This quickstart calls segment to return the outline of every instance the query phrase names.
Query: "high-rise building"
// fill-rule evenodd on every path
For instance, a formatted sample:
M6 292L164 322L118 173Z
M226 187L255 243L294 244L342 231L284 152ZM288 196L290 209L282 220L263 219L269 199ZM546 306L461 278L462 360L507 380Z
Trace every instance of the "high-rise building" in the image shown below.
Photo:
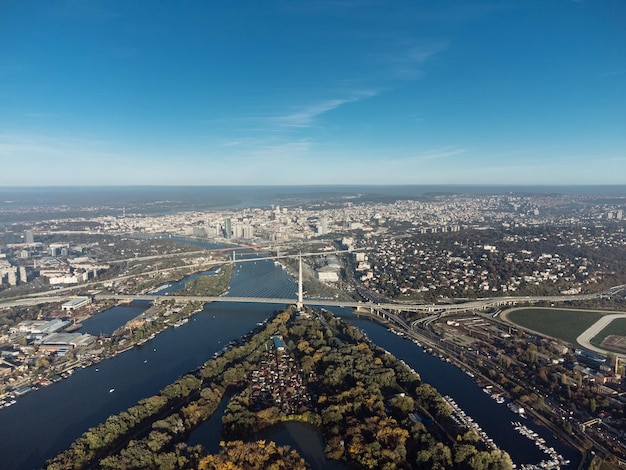
M253 238L254 234L254 232L253 227L249 224L247 224L243 226L243 238L248 239L249 239Z
M321 219L321 234L324 235L328 233L328 218L325 216L324 215Z
M32 230L25 230L24 233L25 243L28 244L34 244L34 235Z
M232 237L232 222L230 218L225 218L224 221L224 237L228 239Z
M195 237L206 237L207 233L205 228L201 226L194 226L192 229L192 235Z
M3 235L4 235L4 244L6 245L10 245L15 243L14 234L12 231L5 231Z
M14 267L13 269L8 271L7 274L8 282L9 286L16 286L17 284L17 271Z
M29 280L28 279L26 268L25 266L20 266L19 269L19 277L20 283L25 283Z
M243 237L243 227L241 224L237 223L232 225L232 232L231 234L232 238L238 239Z

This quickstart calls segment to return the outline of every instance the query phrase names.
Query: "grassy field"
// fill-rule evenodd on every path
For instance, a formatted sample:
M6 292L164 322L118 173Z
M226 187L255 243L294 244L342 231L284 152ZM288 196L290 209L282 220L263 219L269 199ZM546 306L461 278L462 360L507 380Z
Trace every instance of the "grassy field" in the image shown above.
M508 312L507 316L510 321L520 326L552 337L561 339L574 345L578 336L605 314L605 313L590 311L544 308L520 308Z
M622 318L619 318L614 320L596 336L589 341L594 345L599 346L606 337L610 335L626 336L626 319Z

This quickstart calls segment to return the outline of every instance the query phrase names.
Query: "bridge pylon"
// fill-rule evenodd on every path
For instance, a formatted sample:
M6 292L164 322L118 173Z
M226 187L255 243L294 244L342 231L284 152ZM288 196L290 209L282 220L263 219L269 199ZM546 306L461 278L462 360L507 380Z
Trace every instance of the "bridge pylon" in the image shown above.
M298 286L298 299L296 305L297 308L300 312L303 308L303 292L302 271L302 256L300 253L299 260L299 265Z

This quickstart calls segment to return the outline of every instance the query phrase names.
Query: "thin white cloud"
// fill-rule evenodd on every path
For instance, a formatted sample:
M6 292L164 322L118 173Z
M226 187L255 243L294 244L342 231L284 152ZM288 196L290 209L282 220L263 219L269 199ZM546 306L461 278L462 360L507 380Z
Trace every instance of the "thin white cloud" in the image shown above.
M306 128L311 126L319 116L334 110L346 104L353 103L374 96L378 93L374 91L361 91L348 98L334 99L327 100L307 106L292 113L281 116L269 118L269 122L273 123L281 127L292 128Z
M225 141L220 143L221 146L226 147L233 147L240 146L242 145L244 141L240 139L235 139L237 140L231 140Z
M315 119L319 116L352 101L345 99L334 99L312 105L287 115L271 118L271 121L282 127L301 128L310 127Z
M420 160L437 160L450 157L459 155L465 153L466 149L454 147L443 147L441 148L435 149L427 151L419 155L413 157L413 159Z
M440 161L468 153L467 149L454 146L446 146L414 153L407 153L403 150L394 149L380 150L377 152L385 155L375 159L372 155L367 164L374 164L382 162L384 166L379 169L395 167L398 169L404 168L409 171L414 167L419 166L423 168L423 165L427 164L434 168L436 165L449 164ZM378 169L372 172L375 175L380 174Z
M388 65L393 77L400 79L419 79L424 75L423 65L437 55L445 51L449 48L449 42L444 40L423 40L411 39L409 40L402 40L384 60Z
M101 139L94 139L37 134L17 133L13 134L5 133L0 135L0 155L7 155L11 154L18 155L39 153L43 157L50 155L64 154L70 152L80 151L91 152L97 149L100 149L109 143Z
M402 61L415 64L420 64L428 60L435 55L447 49L448 45L447 41L437 41L433 42L427 41L418 41L408 45L405 55L402 59Z
M258 148L254 155L262 157L265 159L270 159L279 163L288 163L288 160L291 159L304 156L308 153L312 146L312 142L308 139L300 139L300 140L280 142L265 145Z
M115 168L123 168L126 160L117 153L110 150L110 144L102 140L33 134L11 134L5 133L0 135L0 160L2 164L0 174L0 185L73 184L93 183L93 179L106 178L115 181Z

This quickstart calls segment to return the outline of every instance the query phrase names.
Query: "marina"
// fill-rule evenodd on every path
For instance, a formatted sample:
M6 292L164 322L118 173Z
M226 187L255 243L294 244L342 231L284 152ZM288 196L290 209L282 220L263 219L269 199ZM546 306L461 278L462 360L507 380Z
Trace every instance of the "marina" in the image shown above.
M539 464L524 464L520 467L525 470L554 469L558 469L562 466L568 465L570 461L564 458L552 447L548 447L544 438L540 437L537 433L519 422L511 422L512 425L519 434L534 442L537 447L550 458L546 460L542 460Z
M464 426L475 431L483 442L487 449L497 449L498 447L494 442L473 418L463 411L451 397L446 395L443 398L453 410L452 414L449 416L460 426Z
M7 408L10 406L14 405L17 401L13 399L11 400L0 400L0 408Z
M485 393L493 399L499 404L503 404L506 401L502 394L498 392L493 390L493 387L490 385L483 388L483 392Z

